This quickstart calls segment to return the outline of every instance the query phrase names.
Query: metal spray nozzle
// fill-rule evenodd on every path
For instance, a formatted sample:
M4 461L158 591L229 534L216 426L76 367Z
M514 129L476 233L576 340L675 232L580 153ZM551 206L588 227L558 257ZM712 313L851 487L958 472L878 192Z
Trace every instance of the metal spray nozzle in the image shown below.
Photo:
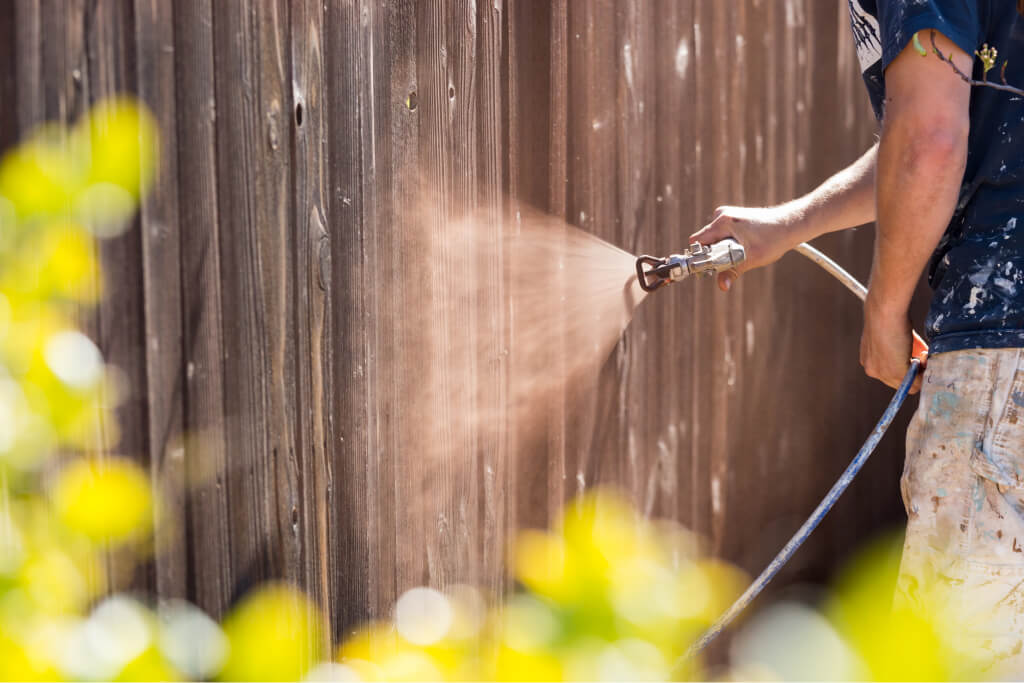
M695 242L683 253L661 258L644 255L637 258L636 263L637 278L642 289L648 292L652 292L667 284L681 280L691 275L704 274L710 276L722 271L731 269L745 260L745 248L733 239L726 239L709 246L705 246Z

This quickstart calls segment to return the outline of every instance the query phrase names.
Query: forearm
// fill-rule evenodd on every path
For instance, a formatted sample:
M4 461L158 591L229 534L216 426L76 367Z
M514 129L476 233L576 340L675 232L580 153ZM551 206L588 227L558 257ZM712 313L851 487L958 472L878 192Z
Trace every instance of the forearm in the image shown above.
M965 121L953 119L945 122L923 122L913 114L895 111L886 119L879 148L877 171L877 231L868 305L885 315L905 317L920 275L942 236L954 211L966 164L968 129Z
M792 232L789 240L793 245L813 239L823 234L842 230L872 222L876 218L875 189L875 179L878 148L877 143L851 165L831 177L813 191L778 208L792 217Z

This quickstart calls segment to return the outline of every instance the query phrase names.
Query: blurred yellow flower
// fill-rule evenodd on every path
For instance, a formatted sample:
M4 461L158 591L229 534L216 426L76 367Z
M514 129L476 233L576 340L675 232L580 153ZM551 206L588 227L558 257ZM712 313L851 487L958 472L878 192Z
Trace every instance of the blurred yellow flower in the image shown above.
M80 144L60 128L52 125L40 127L29 140L0 159L0 192L13 206L17 216L22 219L58 214L68 209L73 195L81 187L84 177Z
M61 472L53 488L52 501L59 520L69 529L82 535L95 543L121 543L139 539L149 533L153 522L154 502L148 478L136 465L120 458L109 458L99 462L79 458Z
M60 676L52 662L36 657L29 649L5 632L0 624L0 680L7 681L53 681L60 680Z
M245 598L226 618L223 625L230 649L225 665L219 676L222 681L261 681L300 680L320 660L324 627L319 610L300 592L284 584L272 583L261 587Z
M953 647L955 616L945 612L945 605L939 600L922 600L923 609L913 609L893 602L902 536L883 536L862 549L845 567L826 605L825 613L839 633L859 657L864 670L861 674L863 678L877 681L900 680L959 680L965 677L981 680L981 670L973 670L969 654Z
M114 98L102 102L92 109L85 123L89 135L91 158L88 180L89 184L110 184L126 190L136 201L152 179L155 169L159 141L158 128L151 114L129 98Z

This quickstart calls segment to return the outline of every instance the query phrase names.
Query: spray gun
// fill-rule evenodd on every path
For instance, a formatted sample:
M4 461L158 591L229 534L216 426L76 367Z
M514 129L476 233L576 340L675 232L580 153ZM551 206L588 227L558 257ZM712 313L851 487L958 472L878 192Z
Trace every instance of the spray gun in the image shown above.
M719 272L731 269L743 262L746 256L744 247L732 239L725 239L707 247L696 242L681 254L675 254L662 258L645 255L638 257L636 261L637 278L642 289L647 292L652 292L670 283L680 281L691 275L703 274L710 277Z

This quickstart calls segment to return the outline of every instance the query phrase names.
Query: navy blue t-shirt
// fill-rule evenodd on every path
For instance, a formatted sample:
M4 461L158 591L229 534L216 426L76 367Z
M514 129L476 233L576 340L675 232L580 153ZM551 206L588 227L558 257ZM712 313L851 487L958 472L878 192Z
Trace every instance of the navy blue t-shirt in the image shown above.
M966 170L955 213L929 264L928 277L934 294L926 323L926 333L933 353L976 348L1024 347L1024 99L987 87L973 87L970 102L970 130ZM877 118L882 119L885 95L884 69L910 44L919 30L921 45L929 51L928 59L939 59L931 53L930 29L941 32L971 56L985 43L999 50L997 67L988 76L997 82L1004 60L1010 60L1005 74L1008 84L1024 88L1024 22L1013 0L849 0L852 26L860 64ZM974 78L981 79L981 59L975 59Z

